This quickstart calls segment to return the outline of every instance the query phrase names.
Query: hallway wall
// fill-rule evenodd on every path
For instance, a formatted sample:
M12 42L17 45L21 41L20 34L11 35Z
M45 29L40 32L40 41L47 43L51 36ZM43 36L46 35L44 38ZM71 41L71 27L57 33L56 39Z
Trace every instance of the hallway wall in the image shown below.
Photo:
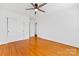
M59 42L65 44L71 45L72 46L79 47L79 5L69 7L70 5L68 7L64 8L66 6L62 7L60 6L62 4L58 4L60 5L58 6L55 7L57 8L52 7L53 12L48 13L50 14L46 13L45 15L46 16L39 19L38 17L38 32L41 37L54 41ZM52 5L51 3L50 5Z

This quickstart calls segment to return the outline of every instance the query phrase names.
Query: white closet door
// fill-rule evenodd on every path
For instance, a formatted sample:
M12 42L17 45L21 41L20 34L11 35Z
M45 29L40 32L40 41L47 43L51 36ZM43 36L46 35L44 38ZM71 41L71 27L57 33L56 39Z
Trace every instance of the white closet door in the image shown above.
M22 18L17 18L17 26L16 24L17 28L16 27L17 30L16 32L17 36L18 41L19 40L23 40L24 38L24 34L25 36L24 31L24 23Z
M14 41L17 40L16 29L17 28L16 25L16 19L12 17L9 17L8 20L8 42Z
M35 23L34 25L35 19L32 15L29 19L30 24L29 22L30 29L29 27L29 32L30 30L29 34L31 35L28 36L32 36L30 37L34 36L35 32L35 26L34 28Z
M3 44L7 42L7 40L6 37L7 39L6 34L6 17L0 17L0 44Z
M15 41L26 39L29 37L29 29L28 18L24 17L26 18L22 17L8 17L8 19L7 21L7 17L0 17L0 44L3 44Z

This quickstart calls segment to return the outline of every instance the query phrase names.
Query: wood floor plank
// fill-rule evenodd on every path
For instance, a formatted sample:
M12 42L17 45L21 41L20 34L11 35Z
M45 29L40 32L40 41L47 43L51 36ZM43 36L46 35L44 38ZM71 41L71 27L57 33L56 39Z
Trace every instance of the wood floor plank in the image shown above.
M37 38L37 40L35 40L35 37L33 37L29 40L30 39L24 40L13 42L6 44L0 45L0 56L79 56L79 48L78 48L71 46L67 45L52 41L40 38Z

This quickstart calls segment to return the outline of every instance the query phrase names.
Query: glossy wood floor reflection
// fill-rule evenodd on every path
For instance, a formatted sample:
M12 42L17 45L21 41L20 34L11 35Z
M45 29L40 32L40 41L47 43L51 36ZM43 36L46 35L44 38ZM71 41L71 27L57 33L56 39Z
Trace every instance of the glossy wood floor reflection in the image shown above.
M52 41L47 40L39 38L38 38L36 41L34 37L32 37L31 40L26 39L28 40L23 40L19 41L6 44L0 46L0 56L79 56L79 48L74 47L66 45Z

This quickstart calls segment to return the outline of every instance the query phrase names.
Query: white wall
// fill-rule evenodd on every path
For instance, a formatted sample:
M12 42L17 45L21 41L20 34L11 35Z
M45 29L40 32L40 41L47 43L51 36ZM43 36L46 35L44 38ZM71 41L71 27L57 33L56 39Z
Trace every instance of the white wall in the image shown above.
M49 15L47 12L45 16L47 16L39 19L38 17L38 22L39 20L38 25L38 32L41 37L54 41L66 44L77 47L79 47L79 6L77 5L78 6L74 6L68 7L71 5L67 5L67 7L65 4L65 6L61 8L62 5L60 3L58 7L57 5L55 9L54 7L54 11L53 11L53 7L51 7L51 8L53 12L51 12ZM64 8L65 7L67 8Z

